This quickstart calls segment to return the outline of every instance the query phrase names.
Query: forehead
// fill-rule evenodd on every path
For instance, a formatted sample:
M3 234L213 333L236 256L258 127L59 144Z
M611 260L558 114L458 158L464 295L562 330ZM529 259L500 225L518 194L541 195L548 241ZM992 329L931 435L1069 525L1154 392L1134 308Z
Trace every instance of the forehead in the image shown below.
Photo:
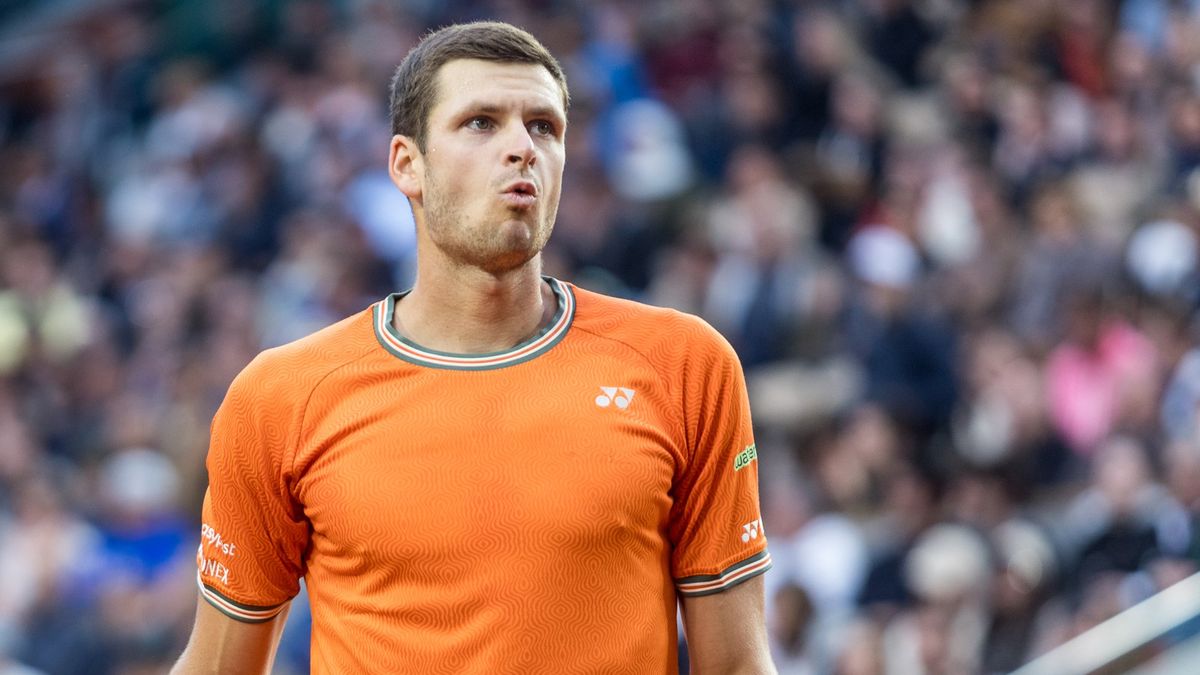
M501 106L519 104L523 106L551 107L556 110L565 118L565 114L562 89L547 69L539 64L497 62L473 59L458 59L447 62L439 69L437 75L437 99L432 111L435 115L441 112L452 112L456 109L478 103Z

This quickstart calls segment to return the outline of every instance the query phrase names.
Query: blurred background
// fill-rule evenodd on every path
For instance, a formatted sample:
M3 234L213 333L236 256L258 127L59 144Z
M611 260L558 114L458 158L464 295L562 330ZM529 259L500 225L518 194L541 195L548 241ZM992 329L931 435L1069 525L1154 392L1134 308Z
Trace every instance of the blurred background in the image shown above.
M496 17L529 28L563 61L573 94L564 193L545 271L589 288L700 314L733 342L747 371L763 469L762 498L776 568L766 576L772 651L784 675L1003 673L1196 571L1200 556L1200 351L1198 344L1200 197L1200 0L614 0L405 0L6 0L0 3L0 674L162 674L183 647L195 609L195 555L209 421L234 375L261 349L296 339L408 285L414 260L411 213L386 176L388 78L422 33L450 22ZM277 672L308 672L304 599L293 609ZM1180 641L1196 630L1167 633L1152 649Z

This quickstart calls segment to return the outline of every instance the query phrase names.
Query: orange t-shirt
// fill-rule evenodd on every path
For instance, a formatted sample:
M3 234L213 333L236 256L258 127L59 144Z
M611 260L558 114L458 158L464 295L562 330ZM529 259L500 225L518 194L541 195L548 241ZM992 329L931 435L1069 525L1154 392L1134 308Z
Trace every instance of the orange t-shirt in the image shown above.
M676 597L717 593L765 571L770 565L757 497L757 460L742 372L730 345L697 317L598 295L549 278L559 309L549 328L515 349L488 355L452 355L424 349L397 336L390 323L398 294L311 336L260 355L235 380L213 423L198 562L201 596L229 616L242 621L264 621L276 615L306 581L312 610L312 673L676 673Z

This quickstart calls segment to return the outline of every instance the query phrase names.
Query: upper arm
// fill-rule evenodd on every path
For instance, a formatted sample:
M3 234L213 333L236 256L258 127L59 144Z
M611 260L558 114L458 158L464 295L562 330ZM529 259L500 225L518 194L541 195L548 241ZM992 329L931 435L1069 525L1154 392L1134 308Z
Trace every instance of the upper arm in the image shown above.
M710 673L759 675L776 673L770 658L765 624L763 578L761 574L722 592L708 595L681 598L690 667L698 675L706 675Z
M758 501L758 459L743 373L732 348L712 329L696 320L683 335L688 339L686 361L680 369L686 445L673 485L674 501L669 517L668 534L671 546L671 573L680 596L715 595L766 571L771 564Z
M235 379L213 421L207 464L209 485L203 501L201 535L196 558L200 600L192 635L176 673L266 673L279 638L289 601L296 595L304 569L304 552L309 540L308 525L301 506L290 494L288 475L291 465L289 449L296 425L289 398L276 393L277 383L259 358Z
M199 675L205 673L215 673L235 675L261 675L269 672L287 615L286 608L269 620L255 623L251 623L235 620L219 611L204 600L199 599L193 630L185 651L171 671L171 675Z
M291 493L291 448L296 426L291 398L277 392L276 380L263 372L262 360L256 359L234 382L214 418L207 461L209 484L203 501L201 535L197 553L198 583L202 598L231 619L253 623L272 618L299 590L299 579L304 575L304 553L309 542L309 524L301 505Z
M758 502L758 459L744 378L733 348L706 325L689 347L684 390L688 457L675 486L676 500L671 516L672 572L681 602L691 664L695 673L773 673L766 636L762 575L771 565Z

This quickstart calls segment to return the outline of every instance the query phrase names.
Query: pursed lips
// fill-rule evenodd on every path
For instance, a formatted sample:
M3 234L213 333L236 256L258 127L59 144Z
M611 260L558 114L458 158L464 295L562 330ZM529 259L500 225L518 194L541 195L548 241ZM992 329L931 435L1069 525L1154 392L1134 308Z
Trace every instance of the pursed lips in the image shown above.
M527 181L518 181L508 185L501 193L501 199L511 208L517 208L522 209L531 207L536 203L538 194L537 188L534 183Z

